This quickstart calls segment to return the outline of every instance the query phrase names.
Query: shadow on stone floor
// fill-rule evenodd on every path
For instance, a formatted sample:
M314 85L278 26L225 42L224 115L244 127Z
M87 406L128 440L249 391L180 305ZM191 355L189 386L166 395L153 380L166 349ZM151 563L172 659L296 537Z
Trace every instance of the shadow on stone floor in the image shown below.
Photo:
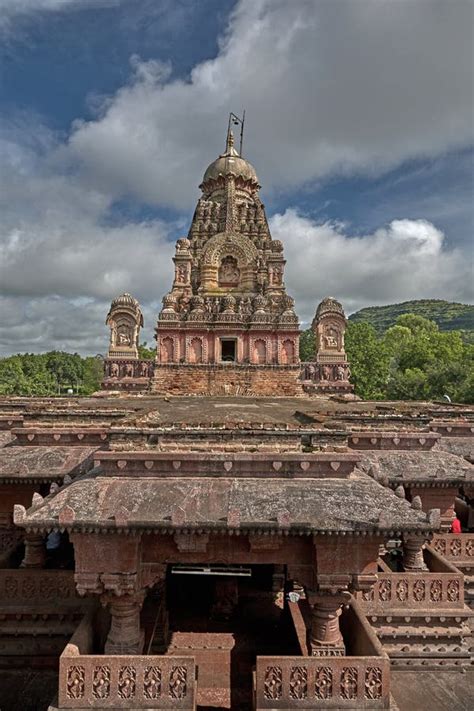
M26 669L22 670L0 670L0 711L46 711L51 701L57 693L58 675L56 671L40 669L35 670Z
M465 673L435 671L437 672L420 672L392 671L391 680L391 688L393 696L399 707L399 711L472 711L474 707L474 669L470 669Z

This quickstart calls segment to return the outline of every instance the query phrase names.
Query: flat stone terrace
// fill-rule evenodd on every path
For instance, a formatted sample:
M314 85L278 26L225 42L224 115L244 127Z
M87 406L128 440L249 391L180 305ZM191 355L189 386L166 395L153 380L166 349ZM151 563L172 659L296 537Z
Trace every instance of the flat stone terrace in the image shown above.
M102 422L108 425L134 424L164 426L240 426L262 425L299 428L316 427L320 425L342 425L346 428L359 430L364 427L391 429L412 429L417 426L429 431L433 420L444 422L452 416L454 434L456 422L460 418L474 422L474 410L468 406L459 406L422 402L369 402L347 401L342 398L314 397L201 397L115 396L109 395L105 397L75 398L0 398L0 429L9 430L22 425L30 426L34 423L57 424L63 427L69 422L90 424L96 426Z

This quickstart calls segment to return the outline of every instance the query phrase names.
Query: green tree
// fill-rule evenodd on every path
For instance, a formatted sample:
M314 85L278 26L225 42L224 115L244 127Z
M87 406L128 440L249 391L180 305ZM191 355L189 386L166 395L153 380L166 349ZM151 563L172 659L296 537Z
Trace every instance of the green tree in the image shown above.
M383 399L389 374L390 359L384 344L378 337L374 327L366 322L349 323L345 335L345 345L351 370L351 381L354 385L356 394L365 399Z
M473 363L473 347L463 341L461 332L455 331L441 332L435 323L423 317L412 314L399 316L395 325L388 329L383 339L387 351L390 357L390 375L387 387L387 397L398 399L438 399L447 394L453 400L465 401L469 396L469 387L465 384L472 373Z
M146 341L138 346L139 359L152 360L156 357L156 348L149 348Z
M315 336L313 331L311 328L301 332L300 337L299 346L299 350L300 360L304 362L309 362L315 360L315 353L316 347Z

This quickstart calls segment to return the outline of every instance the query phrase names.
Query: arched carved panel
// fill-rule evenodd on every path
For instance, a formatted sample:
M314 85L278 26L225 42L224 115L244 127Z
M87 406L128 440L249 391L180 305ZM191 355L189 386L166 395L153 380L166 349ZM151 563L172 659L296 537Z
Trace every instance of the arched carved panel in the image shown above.
M196 337L191 339L189 347L189 363L203 363L203 346L201 338Z
M256 262L258 254L255 246L251 240L241 235L237 238L226 234L219 234L212 238L207 242L203 256L203 264L207 266L213 266L218 268L222 259L226 256L232 256L237 260L239 268Z
M161 363L170 363L174 362L174 343L172 337L164 337L161 342Z
M281 349L281 364L286 365L291 364L295 362L295 346L294 341L290 339L287 339L283 341Z
M254 341L253 356L253 362L257 364L265 364L267 361L267 345L264 339L257 339Z

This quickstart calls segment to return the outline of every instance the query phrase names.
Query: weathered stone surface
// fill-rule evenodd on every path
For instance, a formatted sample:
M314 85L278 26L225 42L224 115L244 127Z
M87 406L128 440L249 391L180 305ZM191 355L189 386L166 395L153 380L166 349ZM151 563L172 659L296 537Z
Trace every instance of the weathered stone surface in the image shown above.
M462 485L474 482L474 466L459 457L445 452L432 450L427 452L419 453L408 451L403 452L395 451L373 452L375 451L366 452L360 465L361 469L374 476L386 477L391 484L397 484L407 482L432 486L438 484L457 484Z
M0 448L4 447L5 446L14 440L14 435L7 431L0 431Z
M0 481L16 481L20 482L31 481L49 481L63 479L66 474L76 475L87 471L93 465L93 456L96 448L90 447L64 447L60 446L32 447L11 446L0 449Z
M240 511L240 529L279 529L278 515L284 505L290 516L290 531L380 531L380 515L383 511L390 524L381 529L430 531L431 527L425 513L412 510L410 505L368 478L353 480L314 480L300 479L296 481L222 478L215 480L196 478L137 479L104 477L100 476L75 482L39 507L30 507L22 526L57 526L60 511L68 504L77 514L72 528L90 523L105 528L114 528L115 523L111 518L125 505L129 512L129 527L144 527L169 529L194 527L226 529L229 511ZM173 513L177 501L185 511L185 521L175 526L173 522Z
M474 437L469 437L465 436L453 437L444 436L436 443L436 449L442 451L461 457L465 459L472 464L474 464Z

